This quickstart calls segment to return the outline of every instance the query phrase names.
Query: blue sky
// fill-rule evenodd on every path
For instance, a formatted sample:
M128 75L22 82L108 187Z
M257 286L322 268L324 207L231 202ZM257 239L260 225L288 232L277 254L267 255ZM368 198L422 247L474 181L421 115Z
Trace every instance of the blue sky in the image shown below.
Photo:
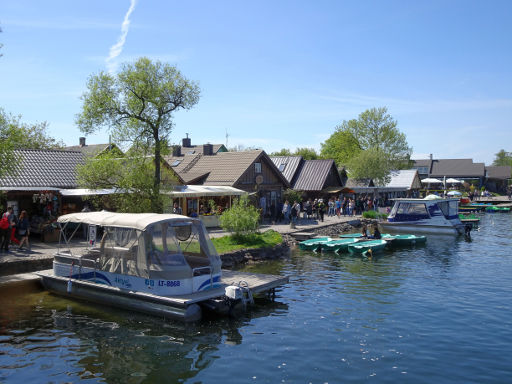
M67 1L33 1L17 0L0 3L0 41L3 45L0 61L0 106L9 112L22 115L25 122L48 121L52 135L70 145L77 144L81 134L73 122L81 107L80 95L84 92L87 77L102 70L115 70L119 63L145 56L176 65L187 78L197 81L201 89L201 100L192 110L176 112L172 141L177 143L189 132L193 143L225 143L228 132L228 145L256 146L271 152L283 148L312 147L317 149L342 121L354 118L368 108L386 106L411 145L416 159L432 154L437 158L469 158L490 164L500 149L512 151L512 1L506 1L239 1L161 1L157 0ZM107 132L87 137L88 143L108 142Z

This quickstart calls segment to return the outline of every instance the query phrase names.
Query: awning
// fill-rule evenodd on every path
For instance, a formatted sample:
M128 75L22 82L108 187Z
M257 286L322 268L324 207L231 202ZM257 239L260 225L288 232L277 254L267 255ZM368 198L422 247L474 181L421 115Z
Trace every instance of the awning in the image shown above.
M113 194L117 193L121 193L121 192L115 189L61 189L60 192L62 196L79 196L100 195Z
M321 191L321 193L325 193L327 194L332 193L336 193L343 192L341 191L345 188L341 187L327 187Z
M164 192L171 196L176 198L185 197L193 197L216 196L238 196L242 195L247 194L247 192L233 187L227 186L211 186L189 185L177 187L175 190Z
M61 188L49 187L43 187L35 186L33 187L0 187L1 192L2 191L35 191L39 192L40 191L59 191L60 189Z

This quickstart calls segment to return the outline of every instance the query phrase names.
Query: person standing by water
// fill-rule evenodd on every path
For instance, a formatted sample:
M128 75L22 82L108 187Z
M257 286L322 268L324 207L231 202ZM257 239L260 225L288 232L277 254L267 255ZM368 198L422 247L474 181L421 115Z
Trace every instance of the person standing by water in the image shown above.
M317 212L318 210L319 217L322 223L324 221L325 207L326 207L324 201L323 203L323 199L319 199L317 207Z
M11 229L12 213L12 207L8 207L6 212L3 213L1 217L2 222L5 222L6 227L4 228L0 228L0 237L1 241L0 246L0 250L3 250L7 252L9 251L9 246Z
M285 223L288 224L289 222L289 214L291 210L288 199L284 201L286 202L284 203L282 208L282 212L284 219Z
M26 243L27 248L30 252L31 247L30 246L29 239L30 231L29 222L28 218L27 213L24 209L20 215L18 222L18 234L20 237L20 242L18 248L22 249L24 243Z

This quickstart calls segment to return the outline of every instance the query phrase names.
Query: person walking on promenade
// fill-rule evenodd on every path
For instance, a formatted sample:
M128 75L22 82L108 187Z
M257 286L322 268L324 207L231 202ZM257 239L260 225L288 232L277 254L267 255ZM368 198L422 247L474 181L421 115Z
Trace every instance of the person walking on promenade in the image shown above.
M328 201L328 217L334 216L334 209L335 205L333 200L331 197Z
M341 202L338 196L335 201L335 213L338 218L339 219L341 215Z
M322 223L324 221L325 207L325 202L324 204L323 199L319 199L318 202L317 209L319 216L319 217Z
M8 207L6 212L3 213L0 222L1 227L0 228L0 237L1 241L0 246L0 250L9 251L10 236L12 228L12 207Z
M18 248L20 249L22 248L24 243L26 243L27 248L30 252L30 246L29 239L30 231L29 222L28 218L27 213L24 209L20 215L18 222L18 234L20 237L20 242Z
M289 214L291 210L291 208L288 200L287 199L283 205L282 209L282 213L284 218L285 224L288 224L289 222Z

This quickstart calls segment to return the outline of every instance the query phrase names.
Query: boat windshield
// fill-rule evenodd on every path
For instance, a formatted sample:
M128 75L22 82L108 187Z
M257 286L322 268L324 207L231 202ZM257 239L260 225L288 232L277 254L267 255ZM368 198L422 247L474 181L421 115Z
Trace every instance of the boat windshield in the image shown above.
M396 203L391 212L388 218L394 218L398 220L409 220L412 218L416 219L429 218L430 216L427 210L425 203L419 202L411 202L400 202Z
M205 266L210 264L210 260L220 259L213 245L207 236L200 222L183 221L181 222L166 222L158 223L148 228L146 237L148 242L147 247L149 262L154 265L169 266L183 266L188 264L193 267L197 265Z

